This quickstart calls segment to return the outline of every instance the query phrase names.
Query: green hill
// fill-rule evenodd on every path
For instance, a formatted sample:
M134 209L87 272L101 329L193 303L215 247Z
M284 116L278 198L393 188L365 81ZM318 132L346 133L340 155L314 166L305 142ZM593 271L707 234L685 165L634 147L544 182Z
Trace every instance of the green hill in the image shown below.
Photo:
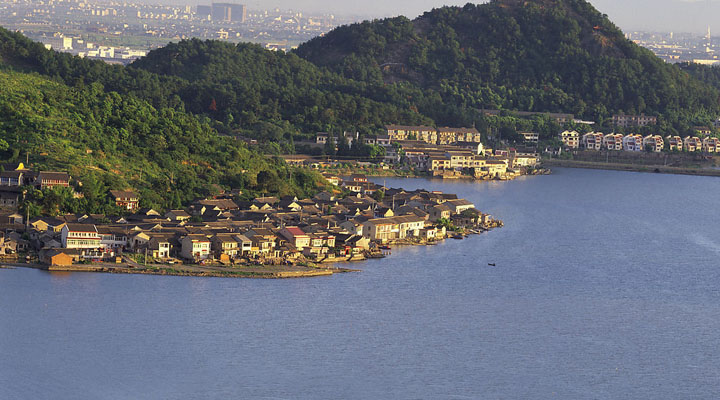
M574 113L579 116L601 120L617 112L663 114L675 123L684 113L694 114L684 118L694 118L700 113L717 114L720 110L717 90L701 83L676 66L666 64L649 51L627 40L616 26L584 0L495 0L486 4L434 9L412 21L402 17L368 22L342 27L300 46L296 53L301 57L345 76L381 76L385 82L409 82L426 90L437 91L445 101L462 108L493 108Z
M151 104L132 95L106 91L100 83L72 87L36 74L12 71L6 63L0 73L0 159L11 162L24 161L27 153L34 169L68 171L79 182L76 187L85 197L80 199L65 198L59 211L80 212L113 212L106 199L107 190L132 187L140 191L143 205L162 209L183 206L199 196L206 196L221 189L239 188L250 194L261 193L309 195L326 185L319 175L287 167L284 162L267 159L234 139L219 136L207 119L203 120L178 108L155 108ZM43 196L37 193L34 198L42 200ZM45 211L53 211L49 202Z
M131 68L182 79L186 84L177 89L177 93L184 102L188 110L198 114L205 114L221 122L228 129L236 128L248 134L271 140L279 141L291 134L311 133L328 130L374 130L391 121L403 121L407 123L427 123L432 121L415 111L409 98L423 96L416 88L388 87L374 83L372 79L360 80L349 79L322 69L294 55L268 51L256 45L243 43L236 45L224 42L193 39L179 42L151 52L145 57L132 63Z

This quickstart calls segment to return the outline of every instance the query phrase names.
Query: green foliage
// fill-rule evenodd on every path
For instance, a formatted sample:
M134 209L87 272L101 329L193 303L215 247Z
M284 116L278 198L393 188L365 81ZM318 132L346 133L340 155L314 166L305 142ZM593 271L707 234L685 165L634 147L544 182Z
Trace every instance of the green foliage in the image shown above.
M321 176L306 172L296 172L277 160L269 160L248 149L242 142L218 135L208 121L172 108L155 108L147 102L133 96L104 91L100 84L72 88L35 75L0 70L0 144L7 143L8 147L0 146L0 158L17 161L19 155L28 152L35 169L68 171L79 183L77 189L83 197L73 200L72 192L64 189L61 193L31 193L28 201L34 203L33 214L39 209L48 214L64 212L118 213L108 198L108 189L136 188L140 192L143 206L164 209L186 204L198 197L209 195L215 186L263 191L274 194L309 195L323 185ZM276 185L266 182L258 175L262 171L294 177Z
M361 130L371 132L389 122L426 123L431 121L410 108L412 104L406 96L422 94L415 87L402 92L398 87L387 88L379 81L360 73L350 73L358 80L346 78L318 67L294 54L268 51L257 45L244 43L236 45L227 42L193 39L170 44L149 54L131 65L131 70L142 70L181 81L174 91L183 101L187 110L197 114L203 114L217 121L221 130L236 130L259 139L279 142L295 135L324 131Z
M492 108L573 113L584 118L602 121L616 113L644 113L652 115L665 115L668 126L677 127L708 113L718 114L718 85L708 87L677 66L666 64L649 51L625 39L621 31L585 0L526 0L495 0L486 4L434 9L413 21L397 18L344 26L304 44L296 51L298 55L341 74L348 74L339 60L350 57L364 61L368 76L383 74L386 82L408 82L423 88L425 100L439 97L440 101L418 102L420 112L436 120L451 120L457 123L468 123L467 109ZM703 81L720 82L719 72L704 70ZM445 104L432 110L438 104Z

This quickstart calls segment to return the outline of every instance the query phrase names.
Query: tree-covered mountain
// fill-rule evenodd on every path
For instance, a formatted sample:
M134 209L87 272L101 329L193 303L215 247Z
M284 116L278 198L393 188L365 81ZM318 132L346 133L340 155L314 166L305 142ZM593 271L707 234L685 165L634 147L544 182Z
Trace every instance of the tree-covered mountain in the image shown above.
M237 128L251 134L255 133L266 139L281 141L286 134L313 133L318 131L354 129L372 131L391 121L403 121L407 123L427 123L431 121L413 108L413 99L421 100L422 92L413 87L387 86L368 80L352 80L322 69L296 55L268 51L257 45L243 43L236 45L224 42L193 39L179 42L151 52L145 57L134 62L131 68L179 78L186 82L176 92L184 102L188 110L198 114L206 114L219 121L227 128Z
M307 197L327 184L318 174L287 167L284 162L268 159L235 139L219 135L208 118L186 112L181 99L175 99L176 105L154 105L144 98L168 88L151 89L155 83L167 83L173 81L148 72L113 66L49 51L17 34L0 30L3 40L0 44L0 160L7 162L25 161L27 154L34 169L67 171L81 183L75 187L85 196L74 200L70 192L54 195L61 206L57 211L108 212L107 189L135 188L140 191L143 206L162 208L181 207L199 196L206 196L220 189L240 188L249 194L293 194ZM113 91L114 85L123 81L138 84ZM76 85L68 86L65 82L74 80Z
M718 90L703 84L676 66L666 64L651 52L627 40L619 29L585 0L494 0L486 4L434 9L412 21L402 17L344 26L304 44L296 51L299 56L348 77L370 77L387 82L409 82L426 90L437 91L445 101L461 108L499 108L538 111L571 112L580 116L601 120L616 112L658 114L677 120L683 112L719 113Z

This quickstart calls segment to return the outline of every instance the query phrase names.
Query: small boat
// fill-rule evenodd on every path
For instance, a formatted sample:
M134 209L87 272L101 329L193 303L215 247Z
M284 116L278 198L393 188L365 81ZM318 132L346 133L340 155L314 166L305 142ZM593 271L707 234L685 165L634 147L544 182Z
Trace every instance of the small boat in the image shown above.
M391 247L386 245L382 245L377 247L380 249L385 250L391 250Z
M497 265L494 263L488 263L488 267L489 266L495 267Z
M453 235L452 238L455 239L460 240L464 239L464 236L460 234L456 235Z

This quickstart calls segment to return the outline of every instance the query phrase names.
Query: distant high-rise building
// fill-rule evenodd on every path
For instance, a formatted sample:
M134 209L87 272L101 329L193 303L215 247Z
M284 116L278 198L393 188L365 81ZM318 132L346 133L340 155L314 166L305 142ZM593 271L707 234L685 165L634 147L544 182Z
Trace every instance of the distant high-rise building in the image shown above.
M239 22L243 23L246 19L246 5L227 3L212 3L212 9L211 16L214 21L235 22Z
M211 15L211 10L212 10L211 6L203 5L198 5L197 8L197 14L202 17L207 17Z

